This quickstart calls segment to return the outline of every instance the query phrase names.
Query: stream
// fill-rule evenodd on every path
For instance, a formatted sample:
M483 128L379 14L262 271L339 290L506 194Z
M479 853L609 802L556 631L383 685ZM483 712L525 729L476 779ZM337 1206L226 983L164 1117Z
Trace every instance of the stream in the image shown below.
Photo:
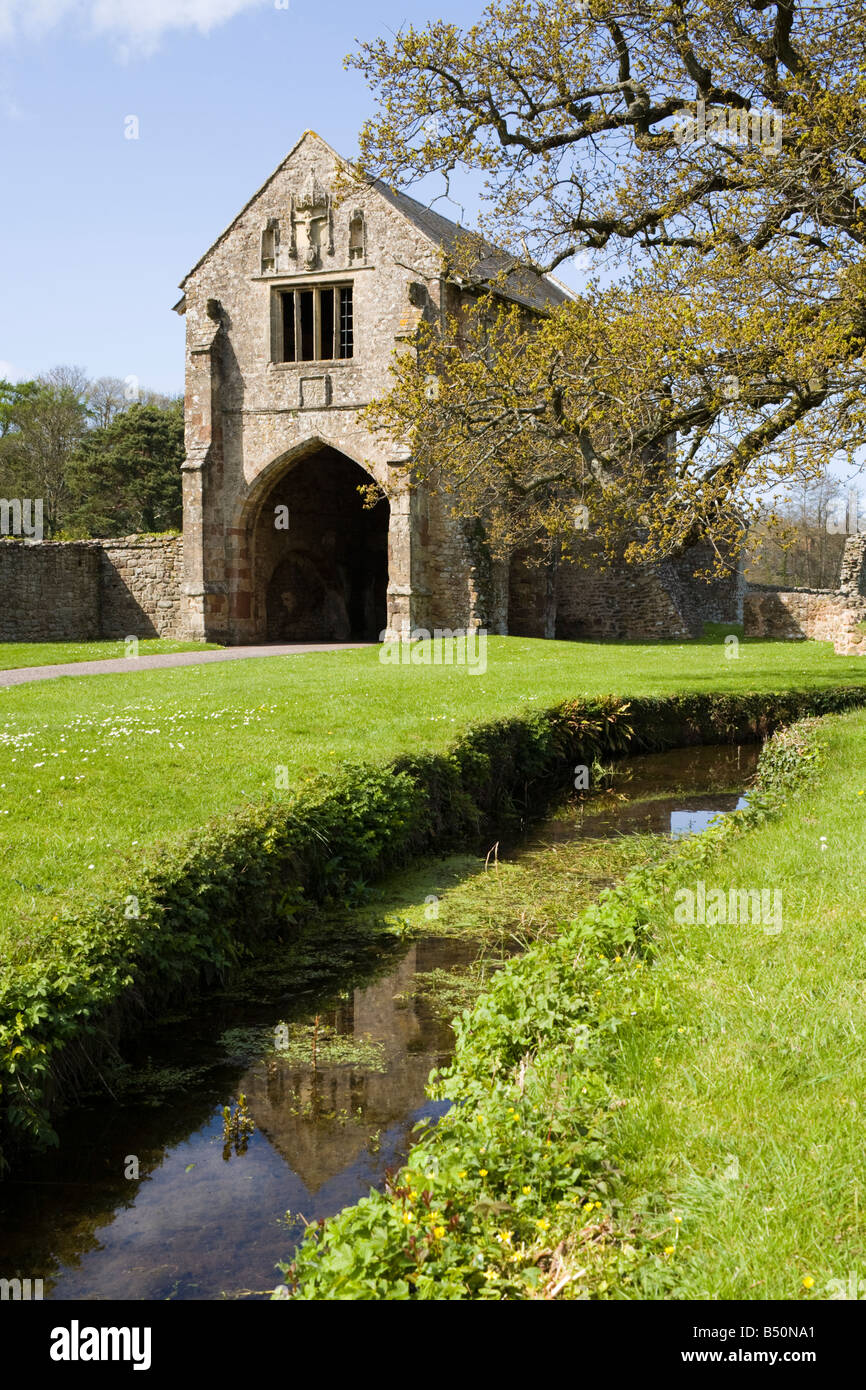
M336 950L317 967L314 944L299 979L296 948L283 946L230 987L186 1011L158 1021L123 1051L127 1066L113 1094L88 1097L59 1122L60 1147L33 1158L0 1185L0 1275L43 1280L44 1298L72 1300L266 1298L280 1278L275 1262L289 1258L307 1222L328 1216L363 1197L406 1157L418 1121L438 1119L448 1105L425 1097L427 1075L451 1056L453 1032L415 981L431 972L465 972L479 956L479 943L471 938L429 933L404 941L361 935L349 954ZM714 816L742 806L742 790L755 768L758 746L679 749L617 763L613 790L585 804L565 801L501 857L526 862L554 844L643 833L677 836L701 831ZM224 1106L233 1114L241 1094L255 1129L224 1140ZM344 940L353 910L330 916L331 941Z

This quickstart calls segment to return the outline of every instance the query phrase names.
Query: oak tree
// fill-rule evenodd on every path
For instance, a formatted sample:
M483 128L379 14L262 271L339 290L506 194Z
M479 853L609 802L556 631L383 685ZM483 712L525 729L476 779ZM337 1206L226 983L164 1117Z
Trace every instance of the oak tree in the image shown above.
M471 308L455 308L445 327L421 325L415 351L397 359L393 391L372 409L373 424L402 438L412 454L411 470L459 499L459 510L487 517L492 545L503 551L536 539L568 545L586 506L597 545L639 561L673 555L709 536L723 564L753 510L784 494L787 479L818 476L831 459L853 458L864 428L866 304L864 180L866 173L866 15L860 0L564 0L497 0L469 27L439 21L367 44L351 59L373 85L379 108L361 133L359 170L400 184L438 173L447 192L455 173L482 179L487 212L480 231L504 245L512 258L497 276L481 273L487 243L467 238L446 271L477 291ZM538 315L508 296L507 277L553 272L582 254L592 262L583 292Z

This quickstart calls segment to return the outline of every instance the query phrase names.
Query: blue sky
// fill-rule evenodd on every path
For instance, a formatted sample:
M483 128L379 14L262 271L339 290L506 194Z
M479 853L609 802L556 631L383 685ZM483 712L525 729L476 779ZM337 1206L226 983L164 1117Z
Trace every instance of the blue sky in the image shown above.
M183 385L183 320L171 312L179 281L306 129L313 128L345 155L354 153L359 127L373 105L363 78L342 66L355 41L450 12L437 0L369 0L364 4L283 0L0 0L0 201L0 375L26 378L61 362L81 366L91 375L137 376L143 387L180 392ZM139 139L125 139L125 120L138 117Z

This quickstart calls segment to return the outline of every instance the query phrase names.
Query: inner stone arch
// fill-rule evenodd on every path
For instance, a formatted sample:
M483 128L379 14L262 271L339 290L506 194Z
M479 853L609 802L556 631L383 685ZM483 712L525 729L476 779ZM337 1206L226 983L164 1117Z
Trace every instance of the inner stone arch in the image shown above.
M253 546L255 606L259 631L266 640L278 642L377 641L387 622L389 504L383 492L370 507L358 489L372 485L371 476L353 460L325 444L301 458L278 477L265 496L257 513Z

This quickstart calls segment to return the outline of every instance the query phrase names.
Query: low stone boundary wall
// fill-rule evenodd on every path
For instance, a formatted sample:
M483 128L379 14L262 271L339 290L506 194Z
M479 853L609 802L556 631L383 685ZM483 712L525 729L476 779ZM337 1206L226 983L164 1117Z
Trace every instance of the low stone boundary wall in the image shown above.
M744 599L744 632L746 636L761 637L773 640L790 639L832 641L837 654L866 654L866 633L858 629L857 624L866 620L866 603L856 601L836 591L755 589L747 593Z
M744 598L743 619L745 636L772 639L808 639L833 642L836 653L844 655L866 655L866 633L858 624L866 624L866 535L857 534L846 541L842 557L838 590L800 588L787 590L761 585L750 585Z
M183 634L181 592L183 537L129 537L106 540L29 543L22 541L0 541L0 641L80 641L131 636L180 638Z
M183 536L147 538L128 537L121 540L102 542L102 586L101 637L120 637L128 635L164 637L178 639L183 636L181 602L183 558Z

